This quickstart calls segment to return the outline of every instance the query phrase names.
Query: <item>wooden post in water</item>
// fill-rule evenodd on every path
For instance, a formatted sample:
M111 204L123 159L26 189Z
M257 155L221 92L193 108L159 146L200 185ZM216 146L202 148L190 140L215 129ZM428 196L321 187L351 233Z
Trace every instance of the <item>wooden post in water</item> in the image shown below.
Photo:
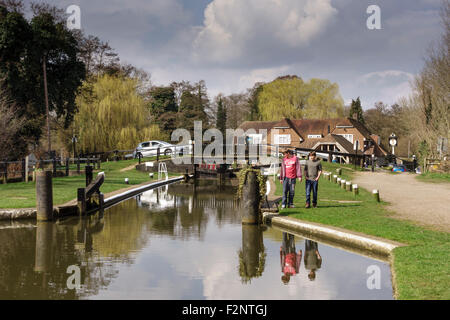
M77 174L80 174L80 159L78 155L77 162Z
M341 180L341 188L344 189L345 189L346 185L346 180Z
M85 169L86 185L86 187L92 182L93 178L93 167L91 166L86 166Z
M337 183L337 178L338 180L337 175L333 175L333 180L332 178L333 183L337 184L335 183Z
M53 210L52 177L52 171L41 171L36 173L36 185L37 221L48 221L53 219Z
M260 220L259 217L260 192L259 188L259 184L256 173L257 172L249 171L248 170L244 185L242 187L242 224L258 224Z
M355 196L359 194L358 186L359 185L355 184L352 186L353 192L353 193Z
M337 175L341 175L342 174L342 170L343 169L340 168L336 169L336 171Z
M78 211L79 215L83 216L86 212L86 193L85 188L78 188L77 191L77 203Z
M373 190L373 193L372 191L374 199L378 202L380 202L380 199L379 190Z

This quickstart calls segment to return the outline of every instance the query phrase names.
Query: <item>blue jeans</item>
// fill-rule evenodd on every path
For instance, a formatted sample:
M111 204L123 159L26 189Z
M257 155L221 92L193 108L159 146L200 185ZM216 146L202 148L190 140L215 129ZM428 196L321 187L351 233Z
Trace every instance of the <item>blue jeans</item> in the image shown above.
M283 181L283 190L282 205L289 205L287 206L293 205L293 200L295 192L295 190L296 178L287 178L285 177Z
M311 190L312 188L313 196L313 204L317 204L318 183L318 181L312 180L311 180L307 180L305 181L306 195L306 202L309 203L310 203L310 198Z

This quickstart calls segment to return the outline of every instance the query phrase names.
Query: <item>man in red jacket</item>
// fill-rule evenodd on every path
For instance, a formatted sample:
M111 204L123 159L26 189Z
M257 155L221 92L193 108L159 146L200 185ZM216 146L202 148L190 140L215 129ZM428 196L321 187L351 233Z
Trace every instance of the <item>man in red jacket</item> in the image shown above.
M285 207L294 208L293 201L295 191L295 187L296 179L299 178L300 183L302 180L302 171L300 163L298 158L293 155L293 150L288 150L285 152L285 156L282 160L280 177L280 181L283 185L283 189L282 208L287 208Z

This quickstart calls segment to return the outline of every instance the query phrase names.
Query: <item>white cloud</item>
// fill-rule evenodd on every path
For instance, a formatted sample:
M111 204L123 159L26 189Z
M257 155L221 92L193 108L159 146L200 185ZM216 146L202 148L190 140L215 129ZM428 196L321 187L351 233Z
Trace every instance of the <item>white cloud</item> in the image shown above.
M279 76L285 75L291 67L287 66L280 66L282 67L270 68L255 69L248 73L241 76L239 80L239 88L243 89L244 88L249 88L253 87L255 83L260 82L268 82L272 81Z
M299 48L308 44L310 40L319 35L323 32L337 11L331 4L331 0L248 0L244 1L238 0L213 0L205 10L204 26L198 28L198 33L193 43L194 57L198 62L205 59L215 62L222 62L240 58L245 54L249 54L263 50L271 50L275 47L280 49Z

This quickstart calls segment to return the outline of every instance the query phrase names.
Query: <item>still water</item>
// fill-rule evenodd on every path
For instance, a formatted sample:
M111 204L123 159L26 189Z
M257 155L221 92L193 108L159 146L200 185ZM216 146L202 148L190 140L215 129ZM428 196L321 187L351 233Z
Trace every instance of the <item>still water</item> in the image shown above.
M121 203L105 211L85 219L73 218L55 223L8 222L0 224L0 299L392 299L391 273L388 264L283 232L274 228L241 225L238 203L234 199L235 190L231 187L220 187L206 182L199 186L176 184L148 191L137 197ZM80 287L76 287L78 278Z

